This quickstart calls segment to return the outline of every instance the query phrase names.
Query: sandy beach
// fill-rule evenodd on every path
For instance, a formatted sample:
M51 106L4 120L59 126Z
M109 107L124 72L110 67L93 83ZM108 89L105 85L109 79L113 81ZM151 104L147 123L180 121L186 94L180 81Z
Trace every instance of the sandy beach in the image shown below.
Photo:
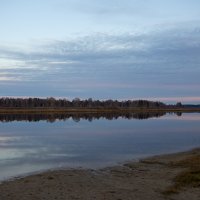
M173 200L196 200L200 199L200 172L199 168L200 164L200 149L195 149L190 151L166 155L155 156L150 158L144 159L137 162L130 162L123 165L96 170L88 169L70 169L44 172L40 174L32 175L22 178L2 182L0 185L0 200L79 200L104 200L162 200L166 199Z

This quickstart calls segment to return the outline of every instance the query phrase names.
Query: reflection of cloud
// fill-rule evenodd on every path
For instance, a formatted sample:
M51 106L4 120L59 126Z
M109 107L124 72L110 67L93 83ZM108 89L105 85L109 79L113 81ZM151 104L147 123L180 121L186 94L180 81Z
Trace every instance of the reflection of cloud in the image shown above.
M0 76L0 81L20 81L21 79L14 77L9 77L3 76L5 77Z
M194 115L196 114L183 114L180 116L178 116L174 114L175 115L167 115L163 116L160 118L156 118L156 120L171 120L175 121L173 120L188 121L200 121L200 115L198 114Z
M19 138L16 137L12 137L0 136L0 143L4 142L8 142L13 141Z

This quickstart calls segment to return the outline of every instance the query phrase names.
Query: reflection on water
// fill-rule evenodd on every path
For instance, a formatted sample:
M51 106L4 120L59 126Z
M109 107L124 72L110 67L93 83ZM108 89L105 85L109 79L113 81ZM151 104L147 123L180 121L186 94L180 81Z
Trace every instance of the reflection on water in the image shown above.
M142 112L144 113L132 112L114 112L116 113L110 112L104 112L106 113L100 112L102 113L54 113L48 114L50 113L44 114L45 113L39 114L0 114L0 120L1 122L20 121L24 121L35 122L43 120L45 120L49 122L54 122L57 120L64 120L72 119L76 122L78 122L82 119L90 121L97 119L102 119L102 118L110 120L117 119L121 117L127 119L146 119L156 117L160 117L166 114L166 112Z
M0 121L9 123L0 123L0 180L14 176L37 171L61 167L103 167L111 165L131 159L135 159L151 155L186 150L195 147L200 146L200 125L199 121L200 117L200 113L190 113L181 115L160 113L151 113L141 114L135 113L121 114L117 113L95 114L86 114L32 115L0 115ZM147 120L135 120L137 119L149 119Z

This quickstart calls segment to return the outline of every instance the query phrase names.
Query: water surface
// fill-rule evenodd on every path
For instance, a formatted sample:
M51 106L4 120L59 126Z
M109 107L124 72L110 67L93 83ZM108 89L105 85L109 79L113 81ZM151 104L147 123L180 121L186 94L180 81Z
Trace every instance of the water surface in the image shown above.
M99 168L114 165L128 160L132 160L152 155L188 150L192 148L200 146L200 113L167 114L166 113L153 115L141 115L115 116L115 115L92 117L92 115L78 116L71 115L59 117L51 116L21 116L12 115L0 116L0 180L6 179L11 177L44 170L65 167L80 167Z

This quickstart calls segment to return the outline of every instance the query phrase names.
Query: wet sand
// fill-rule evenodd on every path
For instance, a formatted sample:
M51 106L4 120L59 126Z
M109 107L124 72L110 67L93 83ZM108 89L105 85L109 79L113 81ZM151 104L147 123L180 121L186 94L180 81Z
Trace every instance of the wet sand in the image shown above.
M177 175L186 170L186 166L172 165L172 163L178 163L179 161L186 160L194 155L200 157L200 149L195 149L191 151L166 155L156 156L141 160L138 162L130 162L123 165L96 170L88 169L70 169L44 172L44 173L33 175L18 179L2 182L0 185L0 200L80 200L136 200L191 200L200 200L200 187L195 187L189 186L179 189L177 193L168 194L164 192L174 184L174 179Z

